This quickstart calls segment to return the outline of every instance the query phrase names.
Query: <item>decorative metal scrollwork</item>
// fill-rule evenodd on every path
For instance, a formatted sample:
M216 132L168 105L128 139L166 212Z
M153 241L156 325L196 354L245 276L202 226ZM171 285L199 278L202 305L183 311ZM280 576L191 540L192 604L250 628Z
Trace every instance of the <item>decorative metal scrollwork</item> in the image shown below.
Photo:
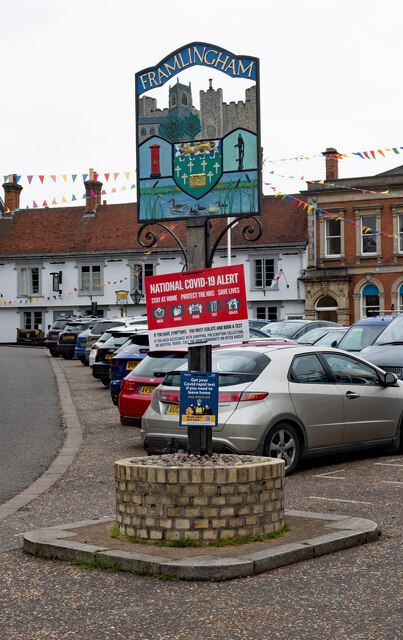
M243 220L252 220L256 222L257 228L256 228L250 223L242 229L242 235L245 240L249 242L253 242L258 240L261 236L263 231L262 225L259 219L254 216L252 216L245 218L241 217L235 218L223 229L217 238L211 250L207 266L209 269L212 266L215 253L217 249L219 244L224 236L235 224L239 223Z
M156 222L147 222L142 225L138 230L137 239L140 245L146 248L150 248L155 244L158 239L158 237L154 231L148 230L144 236L144 241L141 237L144 230L148 227L152 225L156 225L162 228L174 238L180 249L185 262L183 270L187 270L187 260L186 251L183 245L179 239L173 231L163 224Z

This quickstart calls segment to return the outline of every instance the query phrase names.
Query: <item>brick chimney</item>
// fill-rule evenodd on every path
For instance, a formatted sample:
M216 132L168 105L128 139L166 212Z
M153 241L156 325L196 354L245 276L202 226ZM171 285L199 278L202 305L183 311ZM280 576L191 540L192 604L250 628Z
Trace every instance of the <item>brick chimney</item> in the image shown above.
M103 183L97 180L97 175L91 167L89 170L89 177L84 183L86 191L86 204L85 213L95 212L97 205L101 205L101 194Z
M20 194L23 188L17 183L15 174L10 174L7 181L2 185L4 190L5 195L4 200L4 206L5 212L9 211L11 212L20 207Z
M322 152L322 154L326 159L326 180L338 180L338 151L334 148L327 148L325 152Z

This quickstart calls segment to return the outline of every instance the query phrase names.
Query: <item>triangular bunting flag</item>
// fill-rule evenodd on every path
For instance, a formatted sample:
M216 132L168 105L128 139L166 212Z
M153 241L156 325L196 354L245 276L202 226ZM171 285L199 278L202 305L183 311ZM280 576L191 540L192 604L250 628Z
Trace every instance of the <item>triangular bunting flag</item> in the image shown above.
M66 199L64 195L62 198L62 202L65 203L68 201Z
M51 175L51 177L56 184L56 175Z
M33 206L34 208L38 207L38 206L34 200L33 202Z
M28 180L28 183L31 184L33 177L33 175L29 175L27 176Z
M82 174L83 180L85 182L88 176L88 174Z
M73 193L72 197L72 201L76 201L77 199Z
M126 179L129 180L130 174L130 172L125 172Z
M16 175L15 178L17 183L19 183L20 179L21 179L21 175Z
M109 173L105 173L104 176L107 182L109 179L109 175L110 175Z
M43 184L44 180L44 175L39 175L39 178L42 184Z
M48 206L46 201L45 199L42 205L43 207L47 207Z
M119 172L115 173L114 174L114 180L116 180L119 175Z
M52 201L52 204L55 205L57 204L56 198L55 197Z
M77 177L77 174L73 174L72 177L72 179L73 183L74 183Z

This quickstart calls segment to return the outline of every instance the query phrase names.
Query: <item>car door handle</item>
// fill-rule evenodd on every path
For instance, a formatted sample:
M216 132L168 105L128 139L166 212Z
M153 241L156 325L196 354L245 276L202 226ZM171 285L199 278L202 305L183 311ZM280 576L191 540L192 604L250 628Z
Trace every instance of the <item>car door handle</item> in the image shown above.
M356 393L357 392L348 391L347 393L346 391L345 397L348 399L355 399L360 397L360 394Z

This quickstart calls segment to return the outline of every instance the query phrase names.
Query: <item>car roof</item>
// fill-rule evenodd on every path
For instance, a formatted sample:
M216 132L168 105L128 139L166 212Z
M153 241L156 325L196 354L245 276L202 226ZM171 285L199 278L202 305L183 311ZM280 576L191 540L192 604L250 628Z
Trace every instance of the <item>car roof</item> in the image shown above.
M352 327L358 326L369 325L376 325L387 324L397 317L396 315L391 315L387 316L377 316L367 317L359 320L354 323Z

